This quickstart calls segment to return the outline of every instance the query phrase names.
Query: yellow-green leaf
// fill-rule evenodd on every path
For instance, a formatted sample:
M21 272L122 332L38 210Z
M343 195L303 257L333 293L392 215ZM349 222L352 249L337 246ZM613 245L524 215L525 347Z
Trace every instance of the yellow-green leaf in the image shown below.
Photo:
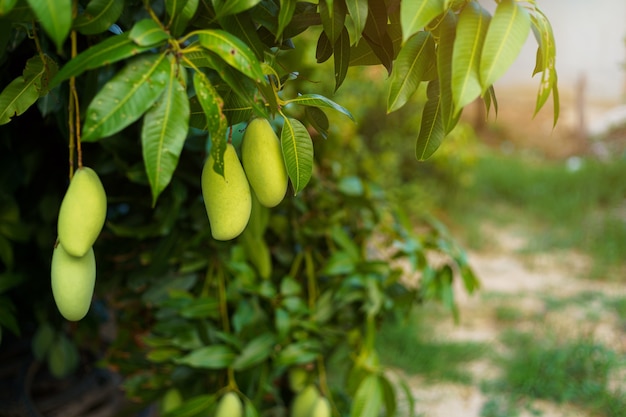
M444 12L444 0L416 0L406 1L406 0L401 3L401 16L402 34L403 42L406 42L412 35L421 30L433 19Z
M465 106L480 96L482 90L480 82L480 58L483 44L491 15L476 2L470 2L460 14L458 22L452 60L452 94L457 112Z
M138 57L126 65L115 77L105 84L92 100L86 111L86 118L83 128L82 141L94 141L111 135L121 130L138 119L149 109L162 93L168 80L170 69L170 64L165 54Z
M55 44L58 50L60 50L65 40L69 34L72 24L72 4L71 0L26 0L45 31Z
M525 9L514 0L502 0L497 7L486 34L480 62L480 77L483 92L505 73L515 60L522 48L528 36L530 29L530 18Z
M439 84L436 80L429 83L427 91L427 101L423 110L420 131L417 139L416 148L416 158L421 161L428 159L439 147L445 136L441 112Z
M147 111L144 117L141 136L143 157L146 171L151 188L154 206L159 195L170 182L177 165L188 132L190 112L185 80L181 77L184 72L179 71L173 58L169 62L171 66L165 89L153 107Z
M290 118L285 118L281 136L281 146L288 174L291 180L294 191L295 195L306 186L312 176L314 148L311 138L306 128L300 121Z

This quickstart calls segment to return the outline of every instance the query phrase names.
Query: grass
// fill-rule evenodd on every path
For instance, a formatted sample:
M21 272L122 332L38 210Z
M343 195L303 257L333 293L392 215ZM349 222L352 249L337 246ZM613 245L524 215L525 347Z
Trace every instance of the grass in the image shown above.
M504 341L512 353L499 361L503 372L502 378L485 385L487 390L497 396L506 393L510 399L524 398L549 400L558 403L568 402L582 407L595 414L616 417L626 417L626 393L615 392L610 389L611 374L625 365L625 358L601 344L586 338L562 342L552 338L538 338L531 334L512 331L505 334ZM500 404L493 402L483 414L487 416L497 415L496 411L502 408Z
M526 224L529 235L530 249L534 251L575 248L589 253L594 259L599 272L606 273L611 267L623 266L626 252L626 159L616 159L606 162L601 162L591 159L581 159L577 169L570 169L565 161L550 161L516 155L506 155L483 151L472 168L473 179L470 184L454 194L445 204L459 231L469 233L469 242L476 241L476 225L488 220L503 224L512 222Z
M437 340L433 335L433 328L429 327L437 324L437 320L433 317L425 317L423 309L418 309L407 319L398 319L387 324L380 330L377 341L377 345L381 361L387 365L401 369L410 374L417 374L431 380L458 382L468 384L473 382L471 373L466 369L468 363L488 356L489 347L483 344L474 342L458 342Z

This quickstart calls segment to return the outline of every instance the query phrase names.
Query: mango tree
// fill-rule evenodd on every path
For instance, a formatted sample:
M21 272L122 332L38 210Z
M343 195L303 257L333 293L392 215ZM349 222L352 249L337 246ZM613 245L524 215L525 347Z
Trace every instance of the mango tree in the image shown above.
M0 3L0 125L0 204L0 329L16 335L32 331L34 355L61 378L76 369L79 348L98 352L105 364L123 374L126 396L142 404L159 400L167 417L203 415L217 408L218 415L369 416L413 413L397 409L400 393L412 402L408 386L391 378L376 354L376 333L386 320L426 300L440 300L457 316L452 282L459 277L470 292L479 286L464 254L437 220L430 220L416 233L410 214L388 202L383 191L368 179L332 168L349 156L328 152L338 140L330 121L337 115L353 120L352 112L323 93L321 86L307 79L312 67L300 60L302 51L313 53L316 64L330 63L335 92L345 82L350 67L379 65L388 73L387 112L396 112L423 93L420 129L413 134L416 159L427 160L458 123L464 107L477 100L498 111L494 84L513 63L532 30L538 46L534 75L540 75L536 112L553 96L556 123L559 108L554 39L549 21L534 1L499 0L493 15L475 0L145 0L6 0ZM86 336L103 322L114 322L118 329L115 339L93 345ZM446 262L430 263L431 252L442 254ZM85 187L76 183L88 173L93 176ZM417 274L417 282L405 279L409 273Z

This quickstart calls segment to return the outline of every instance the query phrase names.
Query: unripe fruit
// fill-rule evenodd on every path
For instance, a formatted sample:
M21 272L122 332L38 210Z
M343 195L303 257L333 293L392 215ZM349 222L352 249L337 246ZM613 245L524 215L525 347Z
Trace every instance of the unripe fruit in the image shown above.
M212 236L217 240L229 240L238 236L245 228L249 220L251 211L251 193L249 184L234 147L229 142L224 153L224 177L215 172L213 168L214 160L212 156L208 158L203 168L201 181L204 200L207 213L211 227Z
M284 198L288 184L288 176L283 157L280 143L268 120L257 118L250 122L245 131L242 144L242 163L249 181L261 204L267 207L273 207L279 204Z
M215 417L243 417L243 407L242 403L237 394L231 391L225 394L220 400L216 408Z
M310 384L296 395L294 399L292 404L291 417L310 417L316 403L320 395L316 386L312 384Z
M96 266L94 253L91 247L83 257L75 257L67 253L60 242L53 252L51 268L51 283L54 300L60 313L68 320L73 321L77 321L83 318L87 313L90 306L95 284L96 272Z
M83 167L76 170L61 204L58 219L58 237L67 253L76 257L83 257L93 245L101 231L105 221L107 207L106 194L98 175L91 168Z
M173 387L167 390L162 399L160 409L162 414L169 412L179 407L183 403L183 399L181 394L178 389Z
M288 374L288 380L289 386L291 390L297 393L303 390L307 385L309 373L304 368L300 367L294 367L289 369Z
M327 398L323 397L319 397L315 403L310 417L331 417L331 407L329 402Z

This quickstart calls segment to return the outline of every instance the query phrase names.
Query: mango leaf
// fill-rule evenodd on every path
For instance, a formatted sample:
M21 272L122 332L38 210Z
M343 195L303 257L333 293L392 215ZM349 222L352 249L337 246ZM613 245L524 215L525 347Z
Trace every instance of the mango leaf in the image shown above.
M276 38L279 39L283 32L285 28L291 21L296 8L297 0L280 0L280 8L278 16L278 28L276 34Z
M261 39L255 27L255 23L250 16L248 12L240 14L229 16L220 19L220 23L225 30L242 40L252 49L256 57L261 61L264 56L265 52L268 48Z
M352 114L345 108L324 96L316 94L300 94L296 98L290 99L285 101L285 104L298 104L306 106L311 106L321 108L326 108L335 110L343 114L349 118L354 121L355 120Z
M207 122L207 127L210 134L212 146L211 147L211 154L214 159L214 164L213 168L215 172L223 176L224 174L224 161L223 157L226 147L226 142L225 138L228 125L226 118L222 111L224 104L222 99L206 76L200 72L196 72L193 79L196 92L196 96L204 112Z
M210 345L192 351L188 354L180 358L174 360L175 363L182 365L186 365L194 368L209 369L219 369L226 368L232 365L236 357L235 352L229 347L225 345Z
M154 206L159 195L169 183L176 168L188 131L190 114L185 81L181 76L184 72L179 71L174 60L170 59L171 68L169 72L166 87L161 96L150 110L145 114L141 135L143 158L147 174L151 187Z
M346 0L346 6L349 14L353 22L356 39L359 39L365 27L366 22L368 14L368 0Z
M457 26L457 34L455 40L452 61L452 94L457 112L466 105L470 103L480 96L482 90L480 82L480 58L483 44L491 16L478 2L470 2L460 14Z
M542 73L536 104L534 115L536 115L546 102L551 92L557 88L557 76L555 64L556 58L556 47L552 28L549 21L541 11L536 8L536 12L531 17L532 29L539 46L538 47L535 67L533 74ZM558 119L558 100L554 101L554 116L553 123L555 126Z
M0 0L0 16L4 16L8 14L14 7L17 4L17 0Z
M26 0L45 31L55 44L58 50L61 50L62 46L70 31L72 24L72 4L71 0Z
M457 123L461 113L461 109L457 110L455 107L452 94L452 63L453 51L456 35L457 16L452 11L448 11L444 16L438 26L439 42L437 53L437 74L439 78L440 98L441 113L444 130L447 133L451 131Z
M395 68L391 76L391 80L387 103L387 112L390 113L404 106L417 89L423 77L431 62L436 59L435 50L435 42L430 32L420 31L410 38L401 49L395 62Z
M215 53L227 63L255 81L259 83L265 82L262 67L251 49L240 39L225 31L216 29L208 29L195 32L198 34L199 42L203 47Z
M368 42L359 42L358 45L351 47L350 60L350 66L365 65L379 65L383 63L374 52ZM394 52L400 50L401 48L402 39L401 28L399 24L389 24L387 27L387 31L388 35L391 39Z
M216 18L220 18L224 16L236 14L240 13L249 9L257 5L262 0L212 0L213 5L216 14Z
M124 0L91 0L87 5L85 11L75 19L73 26L74 29L85 35L90 35L105 32L110 26L116 22L121 15L124 7Z
M502 0L497 7L486 34L480 62L480 78L483 92L507 71L517 57L527 39L530 28L530 18L525 9L514 0Z
M276 339L272 333L265 333L252 340L244 347L239 355L232 364L234 370L239 371L247 369L262 362L266 359L273 353L276 342Z
M313 157L314 151L311 138L306 128L302 123L295 119L289 118L285 118L283 128L281 134L281 141L282 151L289 177L290 177L295 195L304 188L311 178L313 167Z
M440 97L439 83L436 80L429 83L427 91L427 101L423 110L420 131L417 139L416 148L416 158L421 161L428 159L439 147L445 135L441 114Z
M412 35L421 30L434 18L445 11L445 0L421 0L419 1L403 1L401 4L401 17L402 35L403 43L407 41Z
M93 99L87 108L85 121L83 128L82 140L88 142L94 141L113 134L121 130L141 117L159 97L165 88L171 68L166 53L157 55L143 56L131 61L109 81L102 88Z
M498 110L498 105L497 98L495 93L495 89L492 85L488 90L482 97L485 104L486 111L487 115L489 113L492 106L493 106L495 114L497 118Z
M214 393L210 395L201 395L186 399L183 404L170 411L164 413L162 417L195 417L203 413L207 413L210 408L217 402L217 397Z
M165 7L167 15L172 19L173 19L181 13L187 4L188 0L165 0Z
M315 107L305 107L305 115L306 119L317 132L326 140L328 136L328 130L330 126L329 120L324 111L319 108Z
M382 64L387 70L390 75L393 61L395 55L393 42L388 32L388 19L387 10L384 2L369 2L369 9L365 27L363 33L363 37Z
M50 90L63 81L73 76L77 76L88 70L93 69L113 63L131 57L152 48L148 46L142 48L129 39L127 32L125 34L113 36L91 47L78 55L63 66L50 83Z
M183 34L189 23L195 14L198 8L199 4L199 0L187 0L184 4L183 8L173 16L169 25L169 31L173 37L177 37Z
M346 12L340 7L339 2L320 1L319 6L319 13L321 18L323 30L332 45L336 44L336 43L339 38L344 27Z
M129 38L135 43L140 46L150 46L155 47L167 40L169 35L158 23L151 19L144 19L137 22L129 32Z
M397 408L396 393L393 385L386 376L381 376L379 379L385 407L386 410L385 415L390 416L395 416Z
M0 125L9 123L12 117L21 115L41 97L48 92L47 79L48 67L55 71L56 65L53 61L46 56L46 62L42 61L38 54L28 60L22 75L13 80L0 94Z
M239 98L239 103L244 106L248 110L252 109L258 114L263 114L263 109L262 104L254 100L254 94L256 87L253 81L247 78L240 77L239 72L227 64L212 52L204 49L194 48L191 44L189 49L193 52L184 53L185 60L190 61L195 67L207 67L215 70L221 79L225 81L228 86Z
M319 36L316 48L316 59L317 63L322 63L328 60L332 56L333 52L333 46L330 41L326 33L322 31Z
M258 417L259 415L254 405L254 403L247 398L244 398L244 417Z
M343 82L347 74L350 60L350 41L347 29L344 27L333 48L334 60L335 84L335 93Z
M378 375L374 374L368 374L359 385L354 397L350 414L350 417L378 417L383 405L383 390Z

